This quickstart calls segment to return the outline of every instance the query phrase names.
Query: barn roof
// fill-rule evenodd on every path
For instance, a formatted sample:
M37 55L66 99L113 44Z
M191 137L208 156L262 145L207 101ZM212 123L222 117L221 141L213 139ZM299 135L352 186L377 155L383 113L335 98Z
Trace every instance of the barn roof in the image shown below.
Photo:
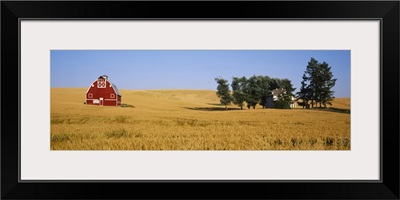
M113 88L114 88L115 91L117 95L121 96L121 95L116 85L112 83L111 83Z
M119 91L117 87L117 86L107 79L107 80L112 86L114 90L118 96L122 96ZM103 77L107 75L102 75L104 76L101 76L93 82L93 84L100 78L105 78ZM91 87L90 85L86 92L86 94L87 94Z

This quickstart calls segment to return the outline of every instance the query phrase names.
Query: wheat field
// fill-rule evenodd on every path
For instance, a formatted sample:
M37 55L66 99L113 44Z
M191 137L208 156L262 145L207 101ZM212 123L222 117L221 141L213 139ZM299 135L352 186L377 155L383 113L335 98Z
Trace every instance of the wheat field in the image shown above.
M260 105L253 109L245 109L241 110L235 105L228 106L229 110L220 104L215 92L211 90L120 90L123 104L133 105L135 107L114 107L87 105L84 104L86 88L51 88L51 117L50 150L57 150L350 150L350 114L320 110L306 109L289 109L285 110L273 109L262 109ZM335 99L333 107L344 109L350 109L350 99Z

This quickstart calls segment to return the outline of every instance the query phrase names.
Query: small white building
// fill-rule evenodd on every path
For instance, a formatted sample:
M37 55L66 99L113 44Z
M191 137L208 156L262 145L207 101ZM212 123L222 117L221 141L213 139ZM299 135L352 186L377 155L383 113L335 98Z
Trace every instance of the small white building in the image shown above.
M271 96L267 97L266 101L266 105L264 105L268 108L274 108L275 106L274 102L278 100L279 100L279 98L282 94L286 94L286 92L283 88L279 89L277 88L271 91ZM291 108L295 108L296 106L296 98L293 96L291 96L290 106Z
M291 96L290 107L292 108L296 108L297 106L297 99L293 96Z

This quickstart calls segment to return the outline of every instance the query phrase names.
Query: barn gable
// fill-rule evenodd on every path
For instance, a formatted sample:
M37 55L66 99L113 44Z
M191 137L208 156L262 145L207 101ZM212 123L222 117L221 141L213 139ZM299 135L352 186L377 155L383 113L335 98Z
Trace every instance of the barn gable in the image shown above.
M121 105L121 97L122 97L116 85L112 83L112 82L108 80L108 76L104 75L99 77L94 81L93 81L86 92L86 99L85 103L89 105L95 105L112 106L116 106Z

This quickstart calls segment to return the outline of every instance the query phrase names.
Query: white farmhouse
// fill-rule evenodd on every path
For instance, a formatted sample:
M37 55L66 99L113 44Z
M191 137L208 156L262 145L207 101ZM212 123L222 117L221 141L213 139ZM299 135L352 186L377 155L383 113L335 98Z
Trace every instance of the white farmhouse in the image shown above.
M285 94L286 92L283 88L281 89L275 88L277 89L272 90L271 92L271 96L268 96L266 100L266 105L264 105L268 108L273 108L275 107L275 103L274 102L278 100L283 95L281 94ZM293 96L291 96L290 106L291 108L295 108L296 106L296 98Z

